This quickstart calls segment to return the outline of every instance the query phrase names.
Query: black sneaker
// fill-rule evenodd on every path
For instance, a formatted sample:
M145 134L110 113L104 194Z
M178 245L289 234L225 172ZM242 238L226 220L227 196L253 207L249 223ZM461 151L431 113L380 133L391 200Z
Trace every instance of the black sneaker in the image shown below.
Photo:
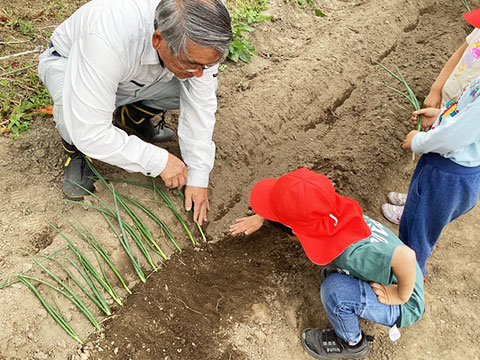
M94 190L94 183L96 179L94 174L88 165L87 161L91 162L90 158L79 151L74 145L70 145L62 139L63 146L64 150L68 157L65 163L65 168L64 179L62 189L66 197L72 200L83 200L85 195L89 195L88 191L93 192Z
M115 116L115 124L119 127L127 131L131 131L136 135L145 140L151 142L165 142L171 140L174 136L174 132L165 126L165 115L166 111L152 108L144 105L140 102L124 105L117 109ZM157 124L153 123L152 119L158 115L162 116L160 120Z
M338 269L332 265L326 265L326 266L322 268L320 276L320 284L321 282L322 284L326 277L333 273L339 273Z
M347 342L339 338L333 329L306 328L302 333L301 339L303 347L308 354L317 359L358 359L366 357L370 351L369 341L373 341L373 337L366 335L362 332L362 338L358 344L354 346L350 346Z

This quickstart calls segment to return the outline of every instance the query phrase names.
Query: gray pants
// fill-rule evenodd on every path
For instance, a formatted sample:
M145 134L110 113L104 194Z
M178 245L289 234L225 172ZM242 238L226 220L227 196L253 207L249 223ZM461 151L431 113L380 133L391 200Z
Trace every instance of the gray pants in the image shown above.
M39 62L38 73L40 78L49 92L54 102L53 114L57 129L61 137L70 144L73 144L69 135L66 129L63 113L63 106L62 95L64 83L65 73L67 67L68 59L60 56L56 53L54 48L50 47L41 54L39 58ZM179 81L175 76L170 81L166 82L156 81L149 85L141 88L131 95L117 95L116 102L117 107L123 105L141 101L144 105L163 110L179 109L180 86Z

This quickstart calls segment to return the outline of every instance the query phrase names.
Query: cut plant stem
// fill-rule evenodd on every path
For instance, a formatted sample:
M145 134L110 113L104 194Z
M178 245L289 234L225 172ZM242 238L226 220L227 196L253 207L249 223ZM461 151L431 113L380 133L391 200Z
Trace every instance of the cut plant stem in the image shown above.
M180 222L184 228L192 243L195 244L195 241L187 225L185 220L176 209L174 205L171 201L166 193L158 187L154 187L150 185L128 180L112 178L104 178L106 180L134 185L140 187L146 188L157 192L163 200L163 204L170 209Z
M65 289L65 292L59 291L78 308L92 324L97 330L101 330L98 322L86 305L68 285L42 264L40 264L36 258L32 254L28 254L40 267L44 271L64 289ZM49 286L56 289L56 288L45 282L41 282Z
M71 212L70 213L75 219L87 232L88 236L79 230L64 217L66 221L70 224L72 228L76 230L82 237L86 241L87 241L91 248L97 252L104 260L109 266L126 291L130 294L132 293L126 284L123 278L116 267L108 254L101 244L86 226Z
M122 230L122 236L118 233L116 233L119 239L127 254L131 260L134 267L138 275L142 282L145 282L146 280L145 276L142 271L138 259L134 258L125 233L123 230L126 229L132 238L136 243L140 250L145 249L140 239L131 226L130 226L122 220L120 215L118 211L114 211L100 198L95 194L80 185L76 184L81 188L98 201L105 207L103 208L78 201L66 199L64 201L87 207L93 208L105 215L108 215L116 219L119 223ZM111 222L107 220L114 231L115 233L115 228ZM88 162L89 166L91 164ZM114 200L116 199L114 196Z
M20 282L20 280L18 277L19 274L12 273L5 279L0 283L0 290L7 287L12 285L18 282ZM54 251L48 255L44 256L42 260L39 260L40 262L41 263L49 259L55 255L56 254L68 248L68 245L64 245ZM36 268L37 266L38 265L34 264L31 269L25 271L21 273L20 274L21 275L27 274L30 271ZM10 281L10 280L13 274L14 275L18 278L16 280Z
M106 181L94 167L88 162L89 167L106 188L111 192L114 198L116 203L120 204L125 211L130 217L138 230L141 237L150 245L153 250L157 253L166 261L167 258L163 251L159 246L150 232L147 227L132 209L127 205L123 199L118 196L113 186L107 183ZM134 235L132 235L137 245L151 266L153 270L158 270L150 255L145 247L141 238Z
M73 200L66 199L63 201L75 204L88 207L96 210L101 213L115 234L130 260L133 267L142 282L146 282L146 278L142 270L139 262L133 255L127 236L123 236L116 228L113 223L109 219L109 217L113 217L114 219L118 220L116 213L112 212L110 208L106 209L101 207ZM120 217L121 226L128 226L128 224L125 224Z
M83 345L83 342L70 325L63 315L53 308L44 298L37 289L29 280L30 279L43 283L39 279L28 277L24 275L18 274L17 276L19 281L23 283L28 289L32 291L39 300L46 310L52 317L64 330L71 337L78 342Z
M67 257L65 257L72 265L82 277L93 292L91 294L80 282L68 269L63 262L57 259L53 258L52 261L54 261L62 267L65 272L69 277L77 286L83 292L89 297L91 301L95 303L107 316L111 315L111 311L108 305L96 286L89 276L86 275L74 261Z
M99 274L95 268L86 257L71 240L66 237L58 228L51 224L49 225L59 233L62 237L69 245L69 247L72 252L77 258L80 263L84 268L86 272L96 280L105 290L112 298L115 301L120 305L124 305L123 304L120 298L117 294L115 290L108 280L104 275L102 270L102 275Z
M117 193L119 194L118 195L130 202L136 206L140 209L147 215L156 223L160 226L163 231L179 251L183 251L182 250L176 241L176 238L164 222L144 205L141 203L133 199L122 194Z
M206 241L206 238L202 228L200 224L199 224L197 220L195 223L196 224L199 231L202 237L203 241L207 242ZM179 189L177 189L177 191L179 195L182 200L183 203L185 203L185 196L183 192ZM189 212L193 220L193 210L192 208Z

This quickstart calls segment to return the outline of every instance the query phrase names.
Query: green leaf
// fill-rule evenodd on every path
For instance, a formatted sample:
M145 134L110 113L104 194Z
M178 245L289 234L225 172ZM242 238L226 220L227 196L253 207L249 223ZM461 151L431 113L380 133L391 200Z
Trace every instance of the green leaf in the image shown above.
M326 17L327 15L320 9L315 9L315 15L321 17Z

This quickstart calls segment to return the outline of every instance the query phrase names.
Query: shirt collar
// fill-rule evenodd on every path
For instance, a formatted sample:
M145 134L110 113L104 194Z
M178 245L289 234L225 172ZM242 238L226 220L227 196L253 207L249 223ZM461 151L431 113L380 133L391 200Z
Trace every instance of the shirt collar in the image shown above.
M141 65L154 65L161 64L160 59L156 50L153 46L152 42L152 38L154 31L154 16L157 5L161 1L157 0L151 0L149 5L150 9L149 13L152 14L151 19L147 22L146 38L144 41L144 46L143 51L141 57Z
M148 34L146 37L143 51L141 57L141 64L144 65L155 65L159 64L160 66L160 58L159 58L157 50L153 47L152 39L153 33L153 22L152 25L152 31L147 33Z

